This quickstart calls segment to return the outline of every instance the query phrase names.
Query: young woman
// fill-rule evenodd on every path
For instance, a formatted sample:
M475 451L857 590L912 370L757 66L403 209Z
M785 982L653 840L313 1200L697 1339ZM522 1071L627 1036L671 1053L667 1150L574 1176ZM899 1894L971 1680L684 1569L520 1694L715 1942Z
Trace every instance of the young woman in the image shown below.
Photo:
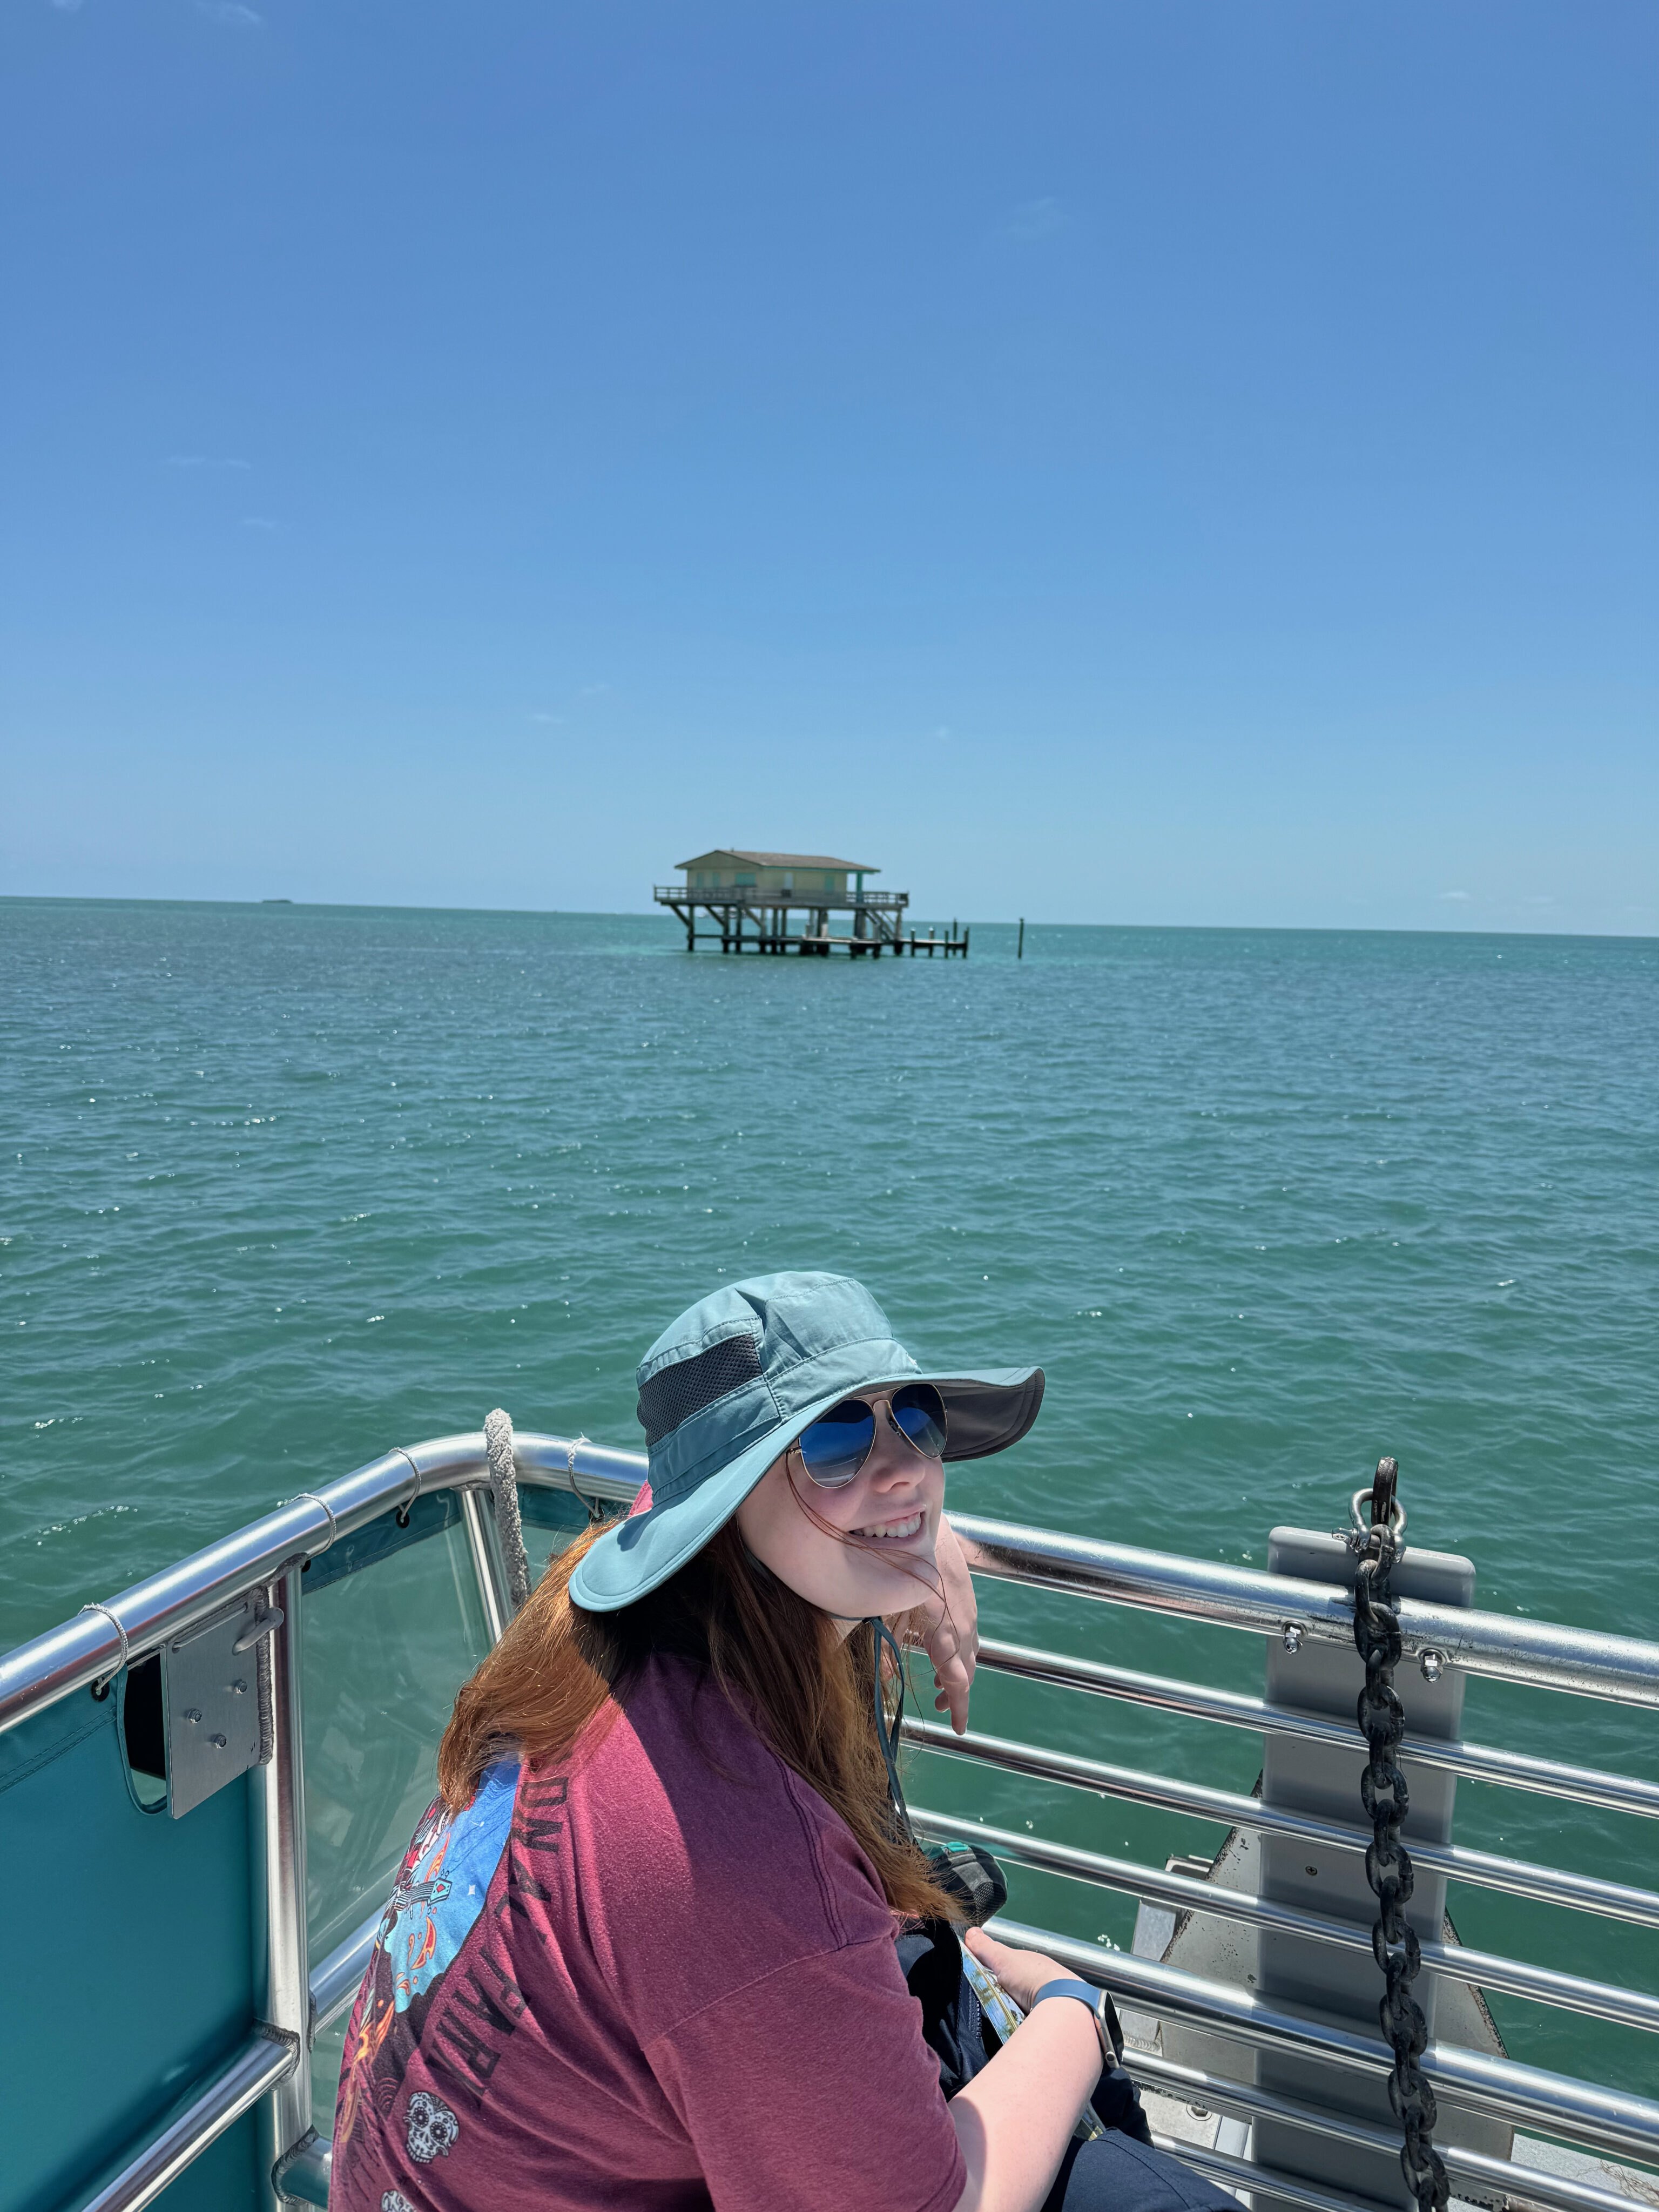
M438 1761L441 1792L406 1857L347 2034L330 2203L348 2212L1038 2212L1039 2207L1168 2212L1232 2201L1121 2133L1078 2145L1072 2135L1102 2071L1103 2040L1089 1989L1054 1961L969 1931L967 1944L1030 2017L948 2102L894 1942L906 1923L961 1916L896 1815L879 1712L881 1620L899 1615L934 1659L940 1703L963 1727L974 1650L971 1583L943 1513L944 1460L999 1451L1028 1430L1042 1396L1040 1370L923 1376L866 1290L843 1277L785 1273L727 1286L692 1308L651 1348L638 1373L650 1480L632 1516L573 1541L459 1696Z

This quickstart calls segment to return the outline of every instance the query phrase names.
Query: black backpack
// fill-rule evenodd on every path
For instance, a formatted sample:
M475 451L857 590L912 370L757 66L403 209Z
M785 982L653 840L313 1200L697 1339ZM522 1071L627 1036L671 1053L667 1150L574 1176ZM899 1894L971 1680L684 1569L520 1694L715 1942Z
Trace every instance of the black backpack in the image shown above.
M979 2072L1001 2046L1001 2039L963 1971L961 1937L953 1922L935 1918L897 1937L897 1954L910 1991L922 2007L924 2037L939 2062L942 2092L948 2100ZM962 1906L970 1925L981 1925L1006 1903L1006 1886L997 1862L979 1846L962 1842L924 1846L935 1879ZM1107 2024L1118 2063L1103 2074L1090 2101L1093 2118L1102 2130L1122 2132L1151 2148L1152 2138L1136 2086L1122 2065L1123 2036L1110 1996L1106 2001Z

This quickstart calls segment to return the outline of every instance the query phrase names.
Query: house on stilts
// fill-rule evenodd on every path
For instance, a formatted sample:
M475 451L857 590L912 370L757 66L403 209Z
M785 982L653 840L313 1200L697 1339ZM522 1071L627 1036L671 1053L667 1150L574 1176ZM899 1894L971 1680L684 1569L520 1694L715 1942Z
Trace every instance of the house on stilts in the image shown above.
M833 949L842 948L852 957L924 952L967 956L969 934L952 923L949 935L906 936L904 923L909 893L866 888L866 878L882 872L872 864L832 856L719 848L679 863L684 882L654 887L654 901L672 910L686 931L687 950L695 950L697 941L718 941L723 952L750 951L828 957ZM851 916L848 925L832 930L831 917ZM699 914L708 916L714 927L698 928Z

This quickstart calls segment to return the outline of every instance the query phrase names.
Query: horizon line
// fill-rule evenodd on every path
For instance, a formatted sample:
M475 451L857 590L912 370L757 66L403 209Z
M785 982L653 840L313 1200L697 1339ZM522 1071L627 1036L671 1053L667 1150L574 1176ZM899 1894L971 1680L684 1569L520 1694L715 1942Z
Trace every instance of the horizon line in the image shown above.
M1553 941L1634 943L1659 941L1659 928L1622 931L1522 928L1499 925L1484 927L1434 928L1416 925L1180 922L1048 921L1028 915L1009 919L958 917L967 927L1026 928L1228 934L1413 936L1461 939L1498 937ZM672 919L651 910L429 905L301 899L279 896L229 898L128 895L46 894L0 891L0 905L146 906L246 908L284 908L311 912L352 914L444 914L518 917L622 920L659 922L667 930L678 929Z

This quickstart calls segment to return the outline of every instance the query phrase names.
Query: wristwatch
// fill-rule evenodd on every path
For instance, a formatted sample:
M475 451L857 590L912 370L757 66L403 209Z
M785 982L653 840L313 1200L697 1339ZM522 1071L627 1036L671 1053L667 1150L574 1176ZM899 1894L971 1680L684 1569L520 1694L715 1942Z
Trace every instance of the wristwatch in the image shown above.
M1109 2072L1120 2063L1120 2047L1114 2033L1117 2027L1115 2010L1109 1992L1093 1986L1079 1978L1058 1978L1045 1984L1034 1994L1028 2013L1046 1998L1071 1997L1085 2004L1091 2014L1100 2045L1103 2070Z

